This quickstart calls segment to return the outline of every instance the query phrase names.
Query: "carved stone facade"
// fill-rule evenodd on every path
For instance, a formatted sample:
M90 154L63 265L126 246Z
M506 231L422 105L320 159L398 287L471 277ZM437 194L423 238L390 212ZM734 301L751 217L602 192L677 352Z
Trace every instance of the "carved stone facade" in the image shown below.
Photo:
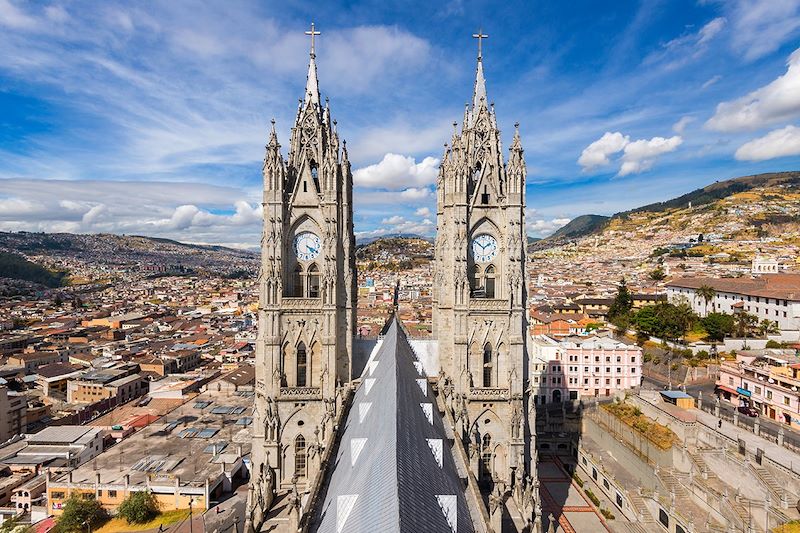
M473 99L466 107L460 133L456 128L442 158L437 187L437 234L435 247L434 301L433 324L444 378L452 387L450 402L469 452L475 476L487 485L509 489L514 485L531 485L536 476L534 435L535 416L525 394L526 324L525 248L527 243L524 220L526 168L518 129L514 135L506 165L503 158L500 135L493 106L487 100L482 58L479 51Z
M287 161L283 159L273 121L264 163L263 227L259 281L259 325L256 352L256 390L251 471L253 475L250 494L248 531L260 531L265 513L254 508L272 500L270 496L277 489L306 490L319 474L322 452L332 444L334 419L342 405L343 386L350 383L356 299L355 244L352 209L352 175L345 144L340 142L327 102L320 102L313 42L314 29L312 25L312 46L305 94L299 105L291 135ZM265 491L261 478L270 480L274 487Z

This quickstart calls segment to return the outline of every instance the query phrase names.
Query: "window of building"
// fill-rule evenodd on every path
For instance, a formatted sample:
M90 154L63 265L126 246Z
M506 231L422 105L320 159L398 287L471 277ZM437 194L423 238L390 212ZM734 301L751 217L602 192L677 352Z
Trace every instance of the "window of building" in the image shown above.
M295 474L301 478L305 478L307 474L306 463L306 441L302 435L298 435L295 440Z
M117 491L115 490L109 490L108 493L109 498L116 498L117 496Z
M773 392L771 390L767 390L766 393L767 400L768 399L772 399L773 395Z
M492 478L492 461L491 440L491 436L487 432L482 439L482 452L481 459L480 478L484 481L490 481Z
M302 267L299 263L295 268L292 275L290 286L290 296L297 297L302 297L303 293L303 271Z
M785 396L784 395L783 400L784 405L790 405L790 398Z
M318 298L319 296L320 278L319 269L316 264L312 264L308 269L307 282L307 297L312 298Z
M307 353L305 345L301 342L297 349L297 360L296 358L297 366L296 370L297 372L297 387L306 387L307 367Z
M53 499L64 499L65 497L65 493L61 491L52 491L50 494L50 498Z
M729 384L729 385L733 385L734 383L734 379L731 377L728 378Z
M755 393L758 395L762 394L762 388L759 386L755 386Z
M492 387L493 360L492 353L492 349L489 343L486 343L484 347L483 354L483 387Z
M495 267L492 265L488 265L485 271L485 290L486 298L495 298Z

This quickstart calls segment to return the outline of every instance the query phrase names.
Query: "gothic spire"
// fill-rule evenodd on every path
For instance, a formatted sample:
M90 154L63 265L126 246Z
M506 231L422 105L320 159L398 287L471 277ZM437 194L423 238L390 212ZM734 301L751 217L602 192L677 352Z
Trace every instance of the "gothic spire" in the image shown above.
M276 122L274 118L271 121L271 129L268 143L268 147L273 148L280 148L275 127Z
M317 76L317 70L315 60L315 36L321 35L320 31L315 31L315 26L312 21L310 31L306 31L305 34L311 36L310 60L309 63L306 88L304 98L304 102L307 106L309 103L320 104L319 88Z
M473 38L478 39L478 50L476 76L473 99L473 111L477 110L482 101L485 106L487 96L482 63L482 40L489 37L480 30L477 34L473 34Z

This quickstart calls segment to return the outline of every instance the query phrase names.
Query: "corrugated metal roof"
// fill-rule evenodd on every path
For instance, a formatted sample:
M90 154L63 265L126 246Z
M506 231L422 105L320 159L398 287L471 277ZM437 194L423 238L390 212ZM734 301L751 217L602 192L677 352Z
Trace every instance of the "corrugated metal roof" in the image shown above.
M474 531L464 492L465 482L460 479L450 449L442 419L427 381L414 365L416 359L404 334L394 320L378 352L365 371L364 378L355 395L327 488L310 530L323 533L422 532L447 532L466 533Z

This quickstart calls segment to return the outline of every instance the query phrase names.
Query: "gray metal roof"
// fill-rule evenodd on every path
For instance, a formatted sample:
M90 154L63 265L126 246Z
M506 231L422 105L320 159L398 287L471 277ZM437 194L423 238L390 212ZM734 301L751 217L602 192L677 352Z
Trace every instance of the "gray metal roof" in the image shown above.
M345 428L321 504L317 511L311 531L326 533L420 532L469 533L474 531L464 492L466 481L459 478L445 430L432 390L404 334L394 319L374 359L367 364L347 419Z

